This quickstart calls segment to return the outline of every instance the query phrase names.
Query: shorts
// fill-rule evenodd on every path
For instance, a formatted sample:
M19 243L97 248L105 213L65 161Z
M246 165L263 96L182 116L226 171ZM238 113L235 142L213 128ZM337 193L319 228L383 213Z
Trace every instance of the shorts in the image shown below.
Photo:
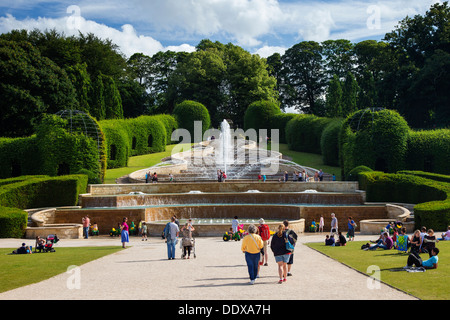
M280 262L288 263L290 258L291 254L283 254L285 255L281 255L275 256L275 260L277 263Z
M293 253L289 255L290 257L289 256L289 261L286 263L290 265L293 264L293 256L294 254Z

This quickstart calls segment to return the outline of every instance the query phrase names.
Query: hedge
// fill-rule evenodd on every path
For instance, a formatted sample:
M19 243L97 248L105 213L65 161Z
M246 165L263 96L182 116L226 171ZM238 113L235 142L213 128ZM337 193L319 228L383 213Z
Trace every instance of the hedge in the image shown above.
M343 119L333 119L323 130L320 141L322 158L324 164L332 166L339 166L339 133L342 127Z
M372 172L374 171L370 168L366 166L360 166L356 167L350 171L346 178L347 181L359 181L359 174L363 172Z
M326 126L334 120L331 118L318 117L313 115L303 115L298 115L289 121L286 126L286 139L290 150L320 154L321 154L321 141L322 133Z
M388 174L381 172L363 172L359 174L360 180L360 188L366 191L367 201L396 202L417 204L414 207L414 214L415 226L417 229L423 226L436 230L446 230L448 225L450 225L450 183L428 179L412 174Z
M248 106L244 115L244 130L252 129L256 130L259 140L259 134L261 129L267 130L267 134L270 138L270 129L272 129L273 119L275 115L281 114L281 110L277 104L273 102L264 100L260 100L252 103Z
M0 138L0 179L2 179L24 175L30 175L39 173L39 152L35 134L33 136L22 138Z
M0 206L0 238L23 238L27 224L28 217L28 213L22 210L17 208L13 208L5 207Z
M270 128L279 130L279 143L287 143L286 136L286 127L288 122L292 119L297 116L297 114L291 113L278 113L274 115L273 115L270 120Z
M203 133L210 128L211 122L209 113L206 107L202 104L198 102L189 100L186 100L176 105L173 111L173 114L178 123L178 128L182 128L188 130L191 136L191 142L200 142L203 138ZM202 121L202 130L201 134L200 141L194 141L199 139L194 134L194 121Z
M348 117L344 122L341 129L339 138L340 150L340 162L343 178L347 175L351 169L357 166L364 165L379 171L390 172L395 172L399 170L405 169L405 157L407 149L407 144L409 128L407 122L395 111L386 109L381 111L361 110L356 112Z
M444 174L450 174L450 129L439 129L441 130L415 131L410 130L409 133L407 145L406 162L405 168L411 170L415 170L439 173Z
M166 114L160 114L155 116L156 118L162 122L165 128L166 132L166 140L165 144L168 145L179 141L172 141L171 137L174 130L178 129L178 123L174 116Z
M32 177L22 181L7 184L0 187L0 206L18 208L23 209L53 206L73 206L78 204L78 195L87 191L88 175L67 175L58 177Z

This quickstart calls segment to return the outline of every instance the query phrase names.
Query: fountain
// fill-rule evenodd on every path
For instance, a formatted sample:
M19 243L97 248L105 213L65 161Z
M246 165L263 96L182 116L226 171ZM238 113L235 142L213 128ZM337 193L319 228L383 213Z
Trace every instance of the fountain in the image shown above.
M278 152L259 149L255 141L232 136L229 123L224 120L221 124L221 132L218 139L203 141L190 150L176 153L156 166L145 170L135 172L128 177L134 183L115 185L90 185L87 194L80 195L79 200L80 208L59 208L49 213L36 213L32 218L36 225L78 223L87 213L99 226L100 234L105 234L126 216L130 222L147 221L150 235L160 237L163 221L168 221L174 214L180 219L196 219L196 231L194 236L222 236L235 215L239 217L245 228L251 223L258 223L259 218L264 218L273 232L284 219L290 220L291 228L298 233L304 232L307 224L321 216L325 218L325 224L329 225L331 212L335 213L341 223L350 215L358 222L364 219L385 218L396 219L410 214L402 211L394 211L385 204L365 204L365 192L358 191L358 182L329 181L315 182L278 182L284 171L292 172L305 170L311 175L315 170L301 166L290 161L281 159L282 155ZM277 171L268 177L267 182L258 182L255 177L262 172L266 172L274 163L278 166ZM158 172L159 183L143 183L145 174L149 170ZM219 184L216 180L216 171L221 168L228 174L227 182ZM176 183L164 183L164 178L170 173L174 174Z

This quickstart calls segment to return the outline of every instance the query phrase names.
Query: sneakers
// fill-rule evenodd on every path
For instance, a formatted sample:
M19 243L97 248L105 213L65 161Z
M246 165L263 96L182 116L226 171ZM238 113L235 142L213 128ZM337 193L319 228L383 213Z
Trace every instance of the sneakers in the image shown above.
M287 276L292 276L292 273L289 272L288 271Z
M256 284L255 283L255 280L251 280L249 284L252 285Z

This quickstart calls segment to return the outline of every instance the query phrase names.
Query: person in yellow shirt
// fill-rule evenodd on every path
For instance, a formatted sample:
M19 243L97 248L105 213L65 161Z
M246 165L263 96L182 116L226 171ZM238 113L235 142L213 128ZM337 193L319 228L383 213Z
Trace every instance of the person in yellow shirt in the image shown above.
M261 251L264 246L263 241L260 236L256 234L257 230L255 225L251 224L248 228L248 235L243 238L241 248L242 252L244 253L248 269L250 280L250 284L254 285L258 273L258 269Z

